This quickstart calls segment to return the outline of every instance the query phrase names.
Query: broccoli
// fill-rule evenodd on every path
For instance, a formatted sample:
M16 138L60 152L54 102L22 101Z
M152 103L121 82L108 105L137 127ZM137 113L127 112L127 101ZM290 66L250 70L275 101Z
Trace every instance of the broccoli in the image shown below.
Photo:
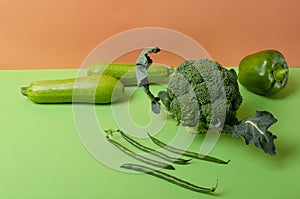
M205 133L209 127L209 124L216 126L221 122L227 125L233 125L237 123L236 111L237 111L242 102L242 97L238 89L237 76L236 72L232 69L228 70L221 66L220 64L209 59L201 59L199 60L192 60L186 61L179 65L175 72L172 74L169 82L167 91L160 91L158 95L167 110L170 114L172 118L176 119L182 126L194 127L198 125L197 129L199 133ZM212 104L214 104L214 111L212 111ZM212 112L217 115L212 116ZM224 120L225 115L225 121L219 121Z
M245 141L247 145L253 143L256 147L261 148L266 154L275 155L275 148L274 141L277 137L267 130L268 128L278 120L270 113L266 111L256 111L253 117L247 118L239 121L236 113L242 103L242 97L239 91L239 87L235 70L222 67L219 63L209 59L201 59L197 60L187 60L178 66L175 71L171 76L166 91L160 91L157 98L150 91L148 83L140 85L144 87L146 93L150 99L152 104L152 111L159 114L161 107L160 100L171 117L177 120L178 124L189 128L198 133L205 133L211 127L219 129L221 133L228 134L235 138L242 137ZM143 66L146 70L149 66L149 55L146 63L139 63L139 67ZM138 82L147 82L147 75L138 79ZM145 53L140 55L144 56Z

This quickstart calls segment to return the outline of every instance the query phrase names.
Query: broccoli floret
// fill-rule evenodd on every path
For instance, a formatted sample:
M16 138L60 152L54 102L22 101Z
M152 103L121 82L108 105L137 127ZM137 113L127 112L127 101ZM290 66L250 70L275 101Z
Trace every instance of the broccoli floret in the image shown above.
M166 91L161 91L158 95L164 105L172 117L178 121L182 126L197 128L198 132L205 133L211 124L217 127L221 125L232 125L236 124L238 120L236 116L236 112L242 102L242 97L239 91L236 72L233 69L229 70L223 67L218 63L209 59L201 59L197 60L188 60L179 65L175 72L172 74Z
M171 115L171 117L175 118L178 122L178 124L180 124L184 126L195 126L198 124L199 120L199 116L198 111L199 113L199 108L198 101L196 96L194 92L190 92L185 94L184 95L173 98L173 99L170 104L170 110L172 110ZM189 103L185 103L186 100L189 100Z

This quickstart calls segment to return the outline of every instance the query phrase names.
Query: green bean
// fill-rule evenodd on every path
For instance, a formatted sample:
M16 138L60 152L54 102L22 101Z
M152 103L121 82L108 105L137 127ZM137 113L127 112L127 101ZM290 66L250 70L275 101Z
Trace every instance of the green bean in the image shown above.
M182 156L186 156L198 159L212 162L222 164L227 164L231 161L230 160L226 161L213 157L196 153L195 152L187 151L181 149L175 148L166 144L159 140L153 137L148 133L148 135L154 143L163 148L174 153L184 155Z
M126 135L123 131L118 129L119 130L106 130L107 133L111 133L116 132L120 133L123 138L131 144L136 147L142 150L158 157L167 161L174 162L172 163L179 164L187 164L191 159L186 160L184 159L179 158L171 157L165 154L153 149L140 144L141 143L139 143Z
M175 168L171 165L161 162L151 159L135 153L132 151L126 148L117 142L113 140L109 139L108 135L107 137L107 140L114 145L119 149L122 151L126 154L136 159L146 163L157 167L166 169L175 170Z
M136 171L142 172L160 178L177 185L193 191L206 193L213 192L216 190L218 184L218 180L215 186L211 188L207 188L198 186L185 181L173 176L168 174L151 168L144 166L136 164L124 164L119 167L123 168Z

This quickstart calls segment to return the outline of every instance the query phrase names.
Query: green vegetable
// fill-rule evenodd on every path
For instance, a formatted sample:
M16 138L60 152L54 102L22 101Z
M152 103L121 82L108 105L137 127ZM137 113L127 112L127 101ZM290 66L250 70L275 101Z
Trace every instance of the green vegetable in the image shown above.
M137 85L139 86L143 86L144 88L144 90L151 101L151 103L152 111L155 113L159 113L160 105L158 101L159 101L159 98L154 96L151 92L149 88L149 84L148 71L147 71L153 62L151 58L150 58L148 54L160 52L160 49L157 47L154 47L150 48L145 48L140 54L136 62L136 71Z
M122 167L121 168L142 172L156 177L160 178L177 185L193 191L205 193L214 192L216 189L218 184L218 180L217 183L214 187L210 188L200 187L190 183L182 180L166 173L160 171L144 166L136 164L124 164L120 166Z
M231 134L234 138L239 137L245 138L246 144L254 144L265 152L271 155L275 155L275 146L273 141L276 137L271 134L267 129L271 124L275 123L273 117L269 117L271 114L266 111L258 112L260 117L264 117L264 123L270 124L266 126L258 124L259 120L246 119L239 122L235 114L242 102L242 97L239 91L237 76L236 72L232 69L229 70L223 67L218 63L209 59L200 59L198 60L188 60L179 65L175 72L171 75L167 90L158 92L158 99L151 101L152 105L152 109L155 113L159 112L160 106L159 98L161 100L165 108L172 118L176 119L180 125L190 128L200 133L205 133L208 129L212 128L224 133ZM252 128L244 128L244 121L250 121L246 124L251 124L261 134L260 138L266 137L262 143L255 132L254 134ZM228 127L232 127L236 130L228 131ZM150 90L144 87L148 96ZM223 132L223 126L226 127L226 131ZM253 117L256 118L257 114Z
M253 92L259 94L269 96L277 93L283 89L286 85L288 81L289 71L288 66L283 55L279 51L275 50L264 50L247 56L240 61L238 68L239 69L238 76L238 80L244 87Z
M231 126L226 125L223 129L223 133L231 134L234 138L241 137L244 139L247 145L252 143L256 145L256 147L261 148L264 152L269 154L271 155L275 155L275 146L273 141L277 138L276 135L274 135L270 132L268 130L269 127L277 121L277 119L270 113L266 111L256 111L254 116L243 120L239 122L235 125Z
M117 100L123 96L124 92L124 87L122 83L117 79L113 77L105 75L100 76L98 75L91 76L87 76L75 78L55 80L44 80L40 81L32 82L29 86L21 88L21 93L26 96L32 101L36 103L67 103L76 102L85 103L108 103L113 102Z
M232 69L228 70L218 63L208 59L201 59L199 60L194 60L186 61L179 65L179 66L172 76L169 82L167 91L160 91L158 95L165 107L170 113L171 117L177 120L182 126L193 127L198 126L197 131L200 133L205 133L209 127L210 123L218 127L221 118L225 117L225 124L230 125L236 124L238 120L236 116L236 112L242 102L242 97L239 91L236 72ZM214 110L218 110L218 112L212 112L212 103L214 103ZM223 107L226 108L226 116L222 111ZM220 88L224 87L224 93Z
M148 135L154 143L163 148L174 153L198 159L212 162L222 164L228 164L230 160L226 161L224 161L220 159L205 155L200 154L193 152L187 151L172 147L153 137L149 134Z
M145 157L141 155L137 154L123 146L117 142L113 140L112 140L107 136L106 135L107 140L114 145L119 149L125 153L126 154L136 159L146 163L157 167L171 170L175 170L175 168L171 165L161 162Z
M107 133L113 134L111 133L116 132L120 133L123 138L134 146L144 151L161 158L167 161L172 162L176 164L187 164L190 160L191 159L187 160L184 159L171 157L165 154L148 147L142 145L126 135L123 131L119 130L106 130L106 134Z
M124 85L127 86L135 86L137 85L137 81L135 68L135 64L119 63L98 63L91 65L87 70L87 74L89 75L102 74L109 75L121 80ZM148 71L149 77L149 82L152 83L159 83L167 79L169 76L174 70L173 68L169 68L161 65L156 64L152 64Z

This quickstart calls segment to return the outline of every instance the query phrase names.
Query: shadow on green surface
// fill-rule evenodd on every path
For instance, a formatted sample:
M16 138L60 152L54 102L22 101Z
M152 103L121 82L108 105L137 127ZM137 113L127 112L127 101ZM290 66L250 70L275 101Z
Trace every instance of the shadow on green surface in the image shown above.
M278 93L273 96L270 96L266 98L275 99L280 99L285 98L299 91L299 86L296 80L294 79L289 79L289 81L285 88L284 88Z

